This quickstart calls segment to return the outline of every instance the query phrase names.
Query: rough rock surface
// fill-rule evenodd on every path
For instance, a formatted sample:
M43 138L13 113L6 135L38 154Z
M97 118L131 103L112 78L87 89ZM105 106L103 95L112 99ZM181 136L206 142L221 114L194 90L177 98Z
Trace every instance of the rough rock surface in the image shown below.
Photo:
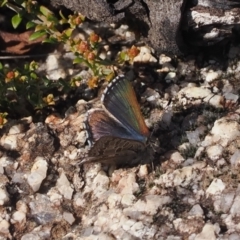
M203 46L207 47L215 45L227 46L239 33L239 17L240 5L238 1L218 0L204 0L200 1L190 0L149 0L143 1L139 0L109 1L101 0L95 1L73 0L51 0L53 6L59 6L63 5L67 8L79 12L94 21L109 23L116 22L114 23L123 22L131 26L137 33L145 38L146 42L150 44L153 48L159 52L171 53L176 54L202 50Z

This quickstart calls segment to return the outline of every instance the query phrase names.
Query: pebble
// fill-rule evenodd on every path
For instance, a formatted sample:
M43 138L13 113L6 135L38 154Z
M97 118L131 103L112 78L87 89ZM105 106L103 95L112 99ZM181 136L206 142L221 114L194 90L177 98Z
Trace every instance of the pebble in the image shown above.
M212 195L210 194L215 195L221 193L225 188L226 185L225 185L221 179L219 179L215 178L211 183L209 187L208 187L206 191L207 195Z
M71 200L72 198L73 190L68 179L67 178L64 172L62 172L61 171L60 176L57 181L56 186L59 191L63 196L65 198Z
M25 213L21 211L17 211L12 215L11 222L11 223L16 224L14 223L18 223L17 222L21 224L25 224L26 220L26 213Z
M0 220L0 232L2 236L3 237L7 237L5 238L6 240L8 236L9 238L10 233L9 232L10 225L8 221L4 219L2 220Z
M3 187L1 188L0 189L0 205L2 206L8 203L9 201L9 194L8 193L4 187Z
M157 61L157 60L151 53L151 49L147 47L143 46L145 47L140 47L140 51L139 53L133 60L135 63L140 62L145 63L149 62L152 63L156 63Z
M159 64L162 64L171 62L172 60L170 57L165 55L166 54L161 54L159 57Z
M30 173L27 178L28 183L31 187L34 192L36 192L38 191L40 187L42 182L46 177L48 166L47 161L44 159L40 157L38 157L34 160L36 161L33 166Z
M207 73L206 77L206 81L210 83L211 82L217 79L221 76L220 73L212 71L211 71Z
M200 205L198 204L196 204L196 206L195 204L189 212L189 216L190 215L197 217L203 217L204 216L204 212Z
M51 54L47 57L46 62L46 69L48 76L49 79L52 80L57 80L61 78L63 79L66 78L66 73L62 67L60 66L58 58L56 55Z
M216 161L216 160L220 159L223 153L224 149L221 145L217 144L218 145L212 145L214 146L207 147L206 151L208 156L212 161Z
M63 217L71 226L75 221L75 219L72 213L67 212L63 212Z
M233 155L232 155L230 159L230 164L231 162L232 167L236 167L240 165L240 151L238 148Z
M216 240L215 231L215 230L214 226L210 223L206 223L203 228L201 233L196 236L195 239L196 240Z
M177 76L175 72L170 72L166 75L165 80L167 83L173 82L176 82L177 80Z
M117 187L118 191L122 194L133 194L138 191L139 191L139 186L136 182L136 175L133 173L129 173L129 174L121 178L119 182Z
M16 150L18 145L17 144L17 135L15 134L11 134L13 135L7 135L9 136L3 135L0 141L0 144L5 148L9 150Z

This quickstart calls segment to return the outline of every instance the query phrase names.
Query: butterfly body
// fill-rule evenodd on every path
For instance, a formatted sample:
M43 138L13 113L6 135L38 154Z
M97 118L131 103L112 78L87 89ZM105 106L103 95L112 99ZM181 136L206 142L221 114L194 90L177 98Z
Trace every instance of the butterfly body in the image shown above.
M131 84L125 77L121 75L112 81L103 93L101 100L104 109L97 109L89 111L86 124L89 137L93 146L89 152L88 158L87 158L80 163L95 162L99 162L108 164L125 165L134 165L139 163L148 162L149 158L153 158L148 144L149 131L141 114L141 113L134 90Z

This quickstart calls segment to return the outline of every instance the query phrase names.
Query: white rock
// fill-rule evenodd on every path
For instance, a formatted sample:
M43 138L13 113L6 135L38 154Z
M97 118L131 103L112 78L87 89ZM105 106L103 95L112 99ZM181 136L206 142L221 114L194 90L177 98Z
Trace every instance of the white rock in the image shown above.
M233 167L239 166L240 164L240 151L238 148L232 156L231 155L230 162Z
M14 223L12 224L19 222L17 223L24 224L25 224L26 220L26 213L25 213L21 211L18 211L14 212L11 219L11 223Z
M138 176L141 177L146 177L148 174L148 169L146 163L145 165L141 165L139 169Z
M223 147L225 147L227 146L229 142L233 141L238 137L240 136L239 125L236 121L230 121L230 120L226 118L223 118L216 120L213 127L211 131L212 137L215 143L216 142L220 143Z
M166 63L171 62L172 59L164 54L161 54L159 57L159 63L162 64Z
M84 208L85 207L87 203L85 199L80 195L79 194L75 194L74 197L74 202L76 206Z
M224 95L225 99L234 103L236 103L238 101L239 97L238 95L231 93L225 93Z
M166 75L165 80L165 81L170 82L171 81L175 81L176 79L176 72L170 72Z
M139 187L137 183L136 182L136 177L134 173L132 172L133 173L129 173L129 174L122 177L119 182L117 188L120 192L122 194L132 194L138 191L139 189Z
M209 96L210 95L212 95L210 90L205 88L197 87L186 87L182 89L181 89L179 93L178 94L181 99L182 96L186 96L184 97L188 98L203 99Z
M162 73L175 72L176 70L172 65L172 64L168 62L161 65L163 66L159 69L157 69L157 72Z
M224 97L220 95L216 95L212 93L209 89L198 87L185 87L179 91L178 96L179 100L184 104L186 104L186 102L189 102L193 104L199 104L203 101L204 102L212 105L216 107L223 107Z
M136 222L136 224L135 222L131 228L131 232L135 237L140 238L142 237L145 232L146 231L144 226L142 222Z
M27 213L28 209L28 207L26 203L24 201L20 200L16 203L16 208L19 212L20 211L24 213Z
M225 185L221 179L219 179L215 178L211 183L209 187L208 187L206 191L208 197L210 195L215 195L220 193L225 189Z
M120 219L124 221L120 222L122 223L122 227L125 231L129 232L131 228L131 227L137 222L131 219L129 219L123 218L125 219Z
M214 198L214 209L217 213L218 212L228 213L230 209L232 206L235 195L235 192L233 191L229 191L225 193L222 193L221 195Z
M206 151L208 156L212 161L216 161L216 160L220 159L223 153L224 148L220 145L219 144L215 145L208 147Z
M68 212L64 212L63 214L63 218L71 225L74 223L75 219L72 213Z
M230 212L235 218L236 216L239 217L240 215L240 197L239 195L235 197L234 201L230 210Z
M209 104L217 108L220 108L224 107L224 97L220 95L210 95L204 99L204 102Z
M40 235L39 237L37 233L28 233L24 235L21 237L21 240L41 240L41 239Z
M27 181L30 186L34 192L38 191L44 178L39 173L35 172L31 173L27 178Z
M221 74L217 72L211 71L212 72L208 72L206 76L206 81L210 83L211 82L215 80L220 77Z
M162 208L162 206L168 203L170 203L171 199L169 196L147 195L143 200L139 200L133 205L128 208L125 208L123 211L125 215L134 219L142 220L146 218L146 215L151 216L155 214L156 214L157 210Z
M195 204L189 212L189 216L190 215L197 217L203 217L204 212L203 211L203 210L199 204L196 204L196 206Z
M133 60L135 62L157 62L157 59L156 58L152 56L151 51L148 47L143 46L143 47L140 48L140 52L139 53Z
M168 159L172 161L173 162L178 165L182 163L184 160L184 159L180 153L180 152L174 150L172 151L171 151L165 154L166 159Z
M51 55L51 54L47 57L46 62L46 68L48 76L51 80L58 80L60 78L64 78L66 77L66 73L63 68L59 65L58 57L55 55Z
M19 124L17 125L15 125L11 127L9 131L9 135L21 133L23 129L23 126Z
M64 172L61 172L60 176L57 181L56 186L59 191L64 197L65 198L71 200L72 198L73 190Z
M121 200L121 195L119 194L113 193L108 197L107 201L110 209L111 208L115 208L119 204Z
M109 178L107 177L105 172L101 171L100 171L94 179L92 183L91 189L92 188L93 190L95 195L98 196L102 194L108 190L109 186Z
M130 194L125 194L122 196L121 203L123 206L124 207L128 207L132 205L133 205L134 201L135 203L136 197L134 195Z
M0 204L1 206L7 203L8 203L9 199L9 197L8 193L5 188L6 187L2 187L1 189L0 187Z
M198 165L195 166L195 165L183 167L184 168L173 170L175 171L170 170L164 174L163 174L159 177L160 178L153 181L158 185L162 185L166 187L181 186L187 186L191 183L192 183L201 179L201 174L199 174L199 173L204 166L205 168L205 163L201 162L199 162Z
M126 31L125 36L126 40L129 41L133 41L135 38L135 34L134 33L130 31Z
M31 174L29 175L27 179L28 183L31 187L34 192L38 191L40 187L42 182L46 177L48 166L47 161L41 158L42 157L37 157L35 162L31 170Z
M17 135L13 135L15 134L11 135L3 135L3 137L2 137L0 142L2 146L8 150L16 150L17 148Z
M9 222L4 219L2 220L0 220L0 233L6 236L7 235L9 234L9 229L10 225Z
M201 233L196 236L195 239L196 240L216 240L215 231L214 225L213 225L210 223L206 223L203 228Z
M57 190L54 191L53 189L52 191L50 190L47 195L48 195L51 202L58 206L59 206L62 200L62 194L61 196L58 192L54 192Z

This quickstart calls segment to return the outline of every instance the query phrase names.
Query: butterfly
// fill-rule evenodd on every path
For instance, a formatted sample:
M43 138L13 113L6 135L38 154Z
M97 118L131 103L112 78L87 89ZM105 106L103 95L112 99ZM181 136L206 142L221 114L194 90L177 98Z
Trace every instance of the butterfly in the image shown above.
M93 145L89 152L88 157L81 162L81 164L85 163L98 162L107 164L124 165L133 165L148 162L152 160L152 151L148 144L148 140L150 133L146 125L143 117L133 88L129 80L124 75L119 75L105 89L101 98L103 109L95 109L89 111L85 125L88 133L88 137Z

